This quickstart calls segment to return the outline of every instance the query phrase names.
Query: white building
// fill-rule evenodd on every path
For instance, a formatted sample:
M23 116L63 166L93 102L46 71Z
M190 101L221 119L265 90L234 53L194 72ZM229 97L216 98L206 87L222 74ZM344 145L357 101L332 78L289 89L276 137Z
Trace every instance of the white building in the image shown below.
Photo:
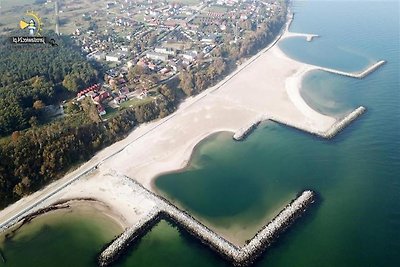
M168 61L169 57L169 55L168 54L164 54L155 52L148 52L147 54L146 52L146 57L150 59L155 60Z
M176 53L174 52L176 51L171 48L160 47L156 47L155 50L156 53L166 54L168 55L175 56Z
M105 61L112 62L120 62L121 58L121 55L117 54L108 54L110 55L106 55L105 59L107 60Z

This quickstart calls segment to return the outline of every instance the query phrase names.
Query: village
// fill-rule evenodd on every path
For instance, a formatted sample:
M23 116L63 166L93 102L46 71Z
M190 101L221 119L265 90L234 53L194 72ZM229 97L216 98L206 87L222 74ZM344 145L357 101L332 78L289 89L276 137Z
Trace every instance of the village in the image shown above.
M214 50L224 43L234 43L245 38L257 29L257 25L266 21L282 8L278 1L272 0L265 1L253 0L177 1L151 1L118 0L114 1L98 1L96 10L89 11L82 14L81 22L88 22L86 27L76 27L71 35L75 43L81 48L87 59L102 64L106 69L104 80L87 88L82 88L75 97L78 102L89 96L95 105L102 120L107 120L119 110L129 107L134 107L144 102L151 101L157 98L157 88L162 84L176 77L181 70L188 70L195 66L208 67L208 63L215 59ZM60 6L60 15L70 9L74 10L79 8L80 1L76 0Z

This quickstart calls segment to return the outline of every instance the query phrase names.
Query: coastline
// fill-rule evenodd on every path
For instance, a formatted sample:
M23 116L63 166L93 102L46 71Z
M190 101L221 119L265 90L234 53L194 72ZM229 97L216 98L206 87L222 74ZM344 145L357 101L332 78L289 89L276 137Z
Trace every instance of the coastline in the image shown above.
M24 220L19 222L0 234L0 243L1 243L8 239L12 239L20 234L30 234L30 230L28 233L24 231L26 226L32 224L36 230L45 222L52 221L58 221L67 216L73 215L72 216L80 218L91 218L91 219L99 217L102 221L106 220L108 225L112 226L112 231L117 230L118 233L124 231L128 225L123 224L120 215L115 212L112 208L103 203L93 199L71 199L55 203L44 209L42 209L31 215Z
M118 174L125 174L134 178L145 187L154 191L153 183L162 173L179 171L187 166L196 147L202 140L212 134L222 131L235 132L241 127L258 116L267 115L294 127L311 133L328 131L336 122L335 118L323 115L314 110L306 104L300 94L301 81L309 71L321 68L293 60L282 52L278 45L280 40L296 36L287 31L293 18L289 17L283 32L274 42L246 61L219 83L196 96L187 99L181 104L176 112L163 119L142 125L136 129L126 138L102 150L89 161L74 171L43 189L13 204L0 212L0 216L5 221L22 210L26 210L25 214L65 199L88 197L102 202L121 217L119 219L125 227L133 224L145 216L156 204L143 198L118 179ZM67 185L48 197L53 190L65 184Z

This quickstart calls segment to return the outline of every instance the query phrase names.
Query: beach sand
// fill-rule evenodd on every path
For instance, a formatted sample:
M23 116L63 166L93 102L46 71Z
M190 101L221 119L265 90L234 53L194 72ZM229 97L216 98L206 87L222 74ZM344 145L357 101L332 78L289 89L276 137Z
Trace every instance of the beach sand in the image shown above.
M155 203L138 194L117 177L116 173L125 175L136 180L149 189L155 191L151 184L160 173L174 171L185 167L188 163L194 147L202 140L214 132L229 131L233 133L259 116L267 116L313 133L326 131L336 122L335 118L318 113L306 104L300 94L301 83L305 74L317 67L296 61L285 55L277 45L271 45L239 66L237 70L213 87L196 96L186 99L176 112L163 119L144 124L133 131L127 138L104 149L95 155L92 159L61 179L52 183L44 189L20 200L0 212L1 224L28 207L27 213L58 201L73 198L93 198L99 200L116 213L119 221L125 228L135 223L154 207ZM66 182L96 165L95 171L78 179L68 186ZM307 35L295 35L286 30L280 40L291 37L307 37ZM231 235L231 240L238 241L240 237ZM56 194L49 196L55 189L59 189ZM224 232L224 236L229 239L229 232ZM34 203L40 203L31 208Z

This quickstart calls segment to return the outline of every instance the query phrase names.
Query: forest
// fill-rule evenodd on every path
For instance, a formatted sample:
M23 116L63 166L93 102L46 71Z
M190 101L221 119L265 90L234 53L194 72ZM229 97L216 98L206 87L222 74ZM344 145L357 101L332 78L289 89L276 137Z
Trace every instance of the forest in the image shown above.
M22 130L32 126L39 118L39 109L46 105L56 104L62 100L69 97L79 89L89 85L97 81L99 74L95 67L89 64L81 54L69 44L66 38L59 38L57 47L37 45L33 46L25 45L13 45L4 38L0 44L0 93L0 136L8 135L17 130Z

